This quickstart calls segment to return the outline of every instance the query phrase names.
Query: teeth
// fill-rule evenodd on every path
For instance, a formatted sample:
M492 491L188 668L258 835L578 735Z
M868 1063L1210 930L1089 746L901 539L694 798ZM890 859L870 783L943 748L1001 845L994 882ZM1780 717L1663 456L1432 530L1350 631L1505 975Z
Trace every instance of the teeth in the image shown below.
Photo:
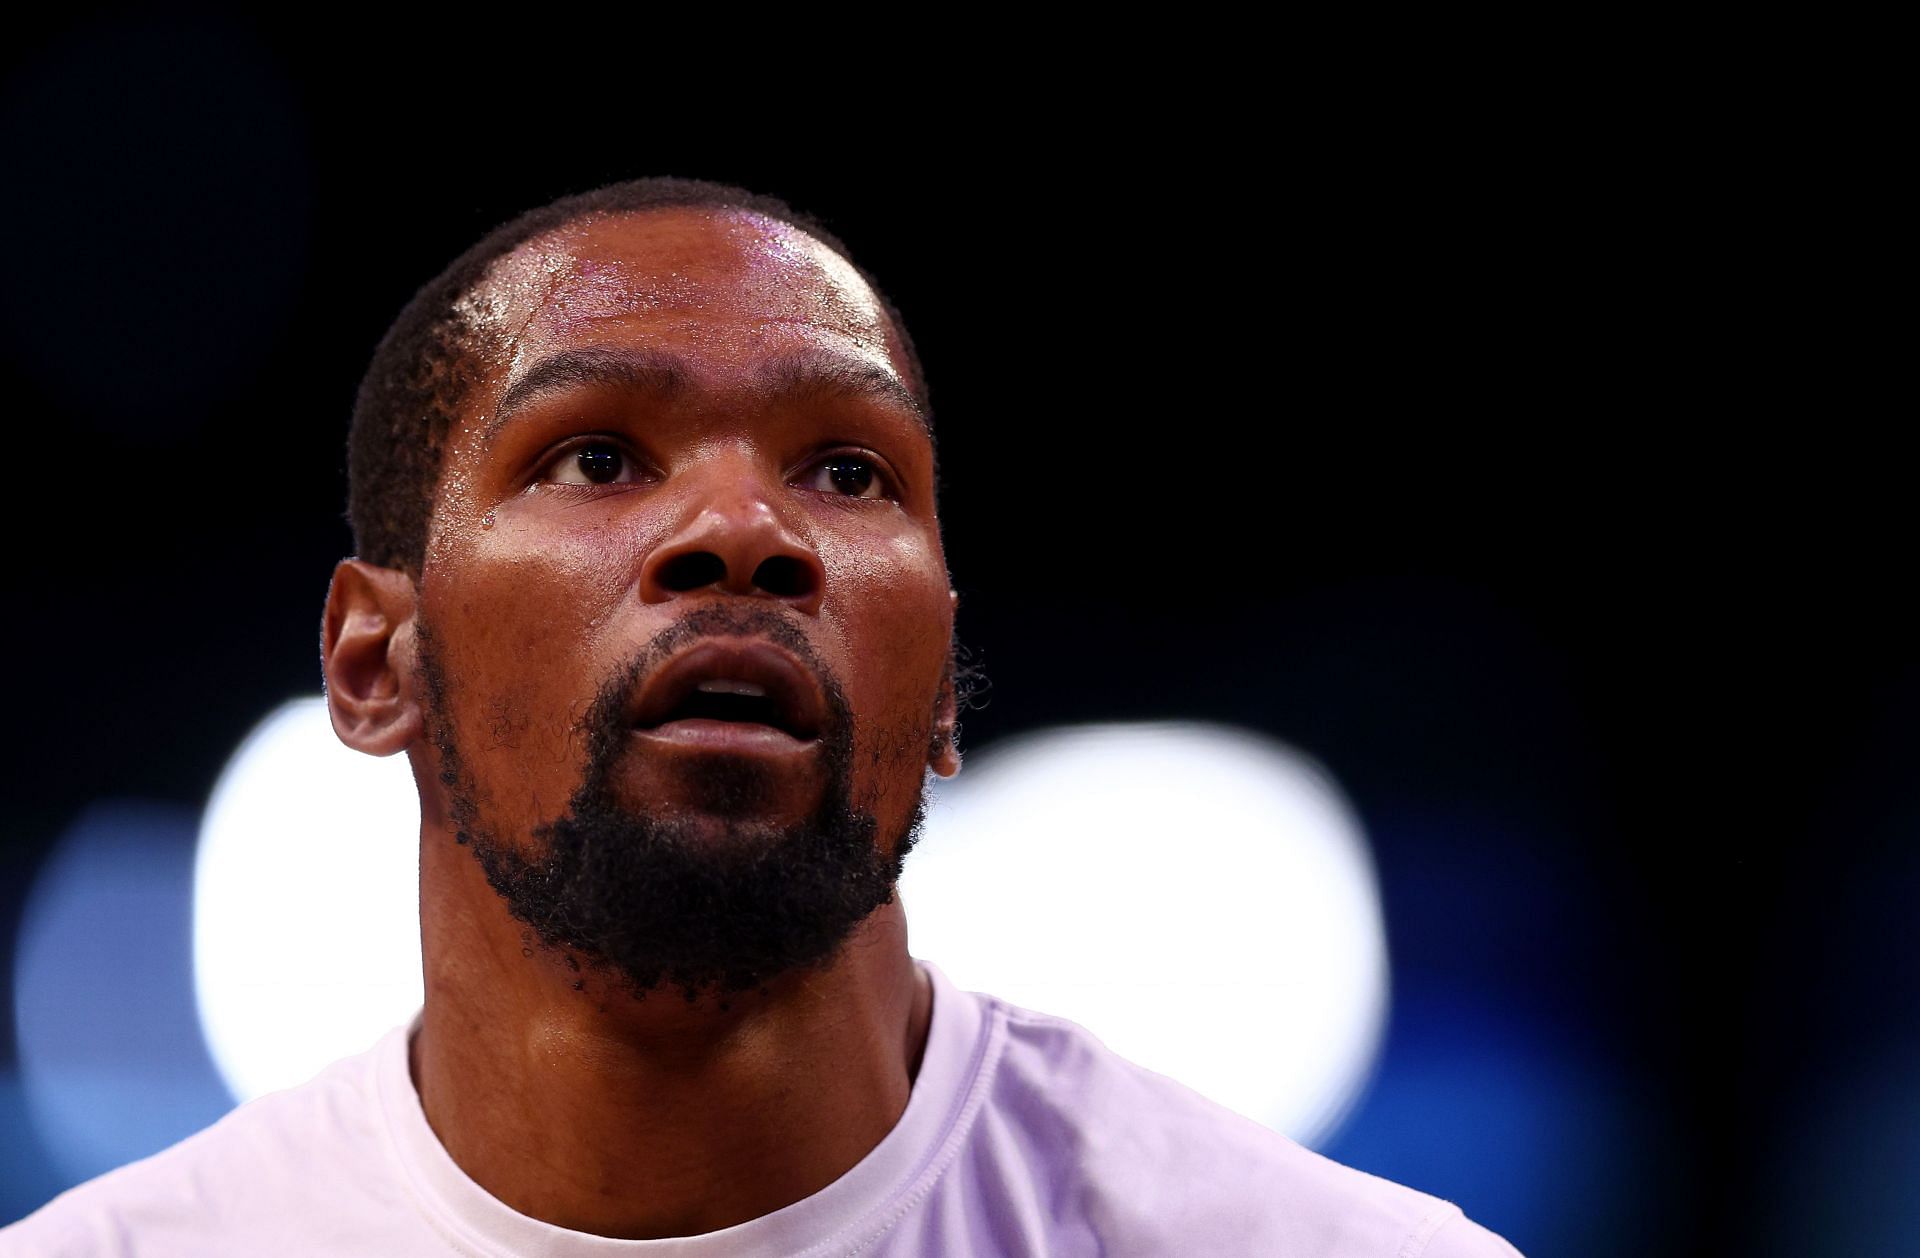
M766 693L764 688L755 684L727 679L717 679L698 683L695 689L700 692L718 694L727 694L751 697L765 697Z

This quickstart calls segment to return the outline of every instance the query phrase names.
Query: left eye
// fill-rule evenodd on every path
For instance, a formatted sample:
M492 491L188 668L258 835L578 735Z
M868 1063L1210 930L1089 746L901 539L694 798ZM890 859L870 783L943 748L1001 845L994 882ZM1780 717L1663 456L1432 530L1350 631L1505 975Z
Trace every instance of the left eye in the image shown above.
M879 498L884 496L883 482L874 464L868 459L850 455L835 455L819 464L811 476L810 489L857 498Z

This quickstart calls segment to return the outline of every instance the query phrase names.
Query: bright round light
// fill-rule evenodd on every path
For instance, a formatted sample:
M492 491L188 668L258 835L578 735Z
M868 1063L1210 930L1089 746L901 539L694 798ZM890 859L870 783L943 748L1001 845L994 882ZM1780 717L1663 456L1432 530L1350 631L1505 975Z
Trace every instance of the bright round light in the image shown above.
M962 775L935 788L925 833L902 878L914 954L935 961L961 986L1083 1023L1119 1053L1307 1144L1328 1135L1364 1084L1378 1050L1388 1001L1388 960L1377 887L1360 824L1326 773L1299 753L1247 731L1197 724L1081 726L1030 735L970 756ZM194 961L202 1024L216 1065L241 1100L303 1081L332 1060L361 1050L417 1009L422 998L417 895L418 799L404 757L374 760L341 746L321 699L289 702L252 732L223 773L203 821L195 879Z
M195 867L193 953L200 1019L215 1063L239 1100L300 1083L331 1062L364 1049L419 1008L423 998L418 909L418 798L405 756L374 759L343 746L332 731L323 699L301 699L283 705L253 730L223 770L203 818Z
M1389 969L1379 894L1361 826L1326 772L1298 753L1248 731L1198 724L1082 726L1030 735L972 755L959 777L938 786L920 845L909 858L901 884L914 954L934 961L961 986L1084 1024L1116 1052L1306 1144L1330 1135L1368 1076L1384 1031Z

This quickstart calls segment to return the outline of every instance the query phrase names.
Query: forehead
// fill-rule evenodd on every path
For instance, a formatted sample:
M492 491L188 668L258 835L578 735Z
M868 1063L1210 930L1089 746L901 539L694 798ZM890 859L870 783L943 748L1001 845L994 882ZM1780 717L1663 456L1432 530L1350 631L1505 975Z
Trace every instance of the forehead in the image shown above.
M904 357L880 299L847 261L825 244L790 224L745 211L678 207L587 218L526 242L495 264L461 304L461 312L481 343L482 370L498 390L544 354L566 347L638 344L690 354L718 370L765 353L810 347L865 360L905 377Z

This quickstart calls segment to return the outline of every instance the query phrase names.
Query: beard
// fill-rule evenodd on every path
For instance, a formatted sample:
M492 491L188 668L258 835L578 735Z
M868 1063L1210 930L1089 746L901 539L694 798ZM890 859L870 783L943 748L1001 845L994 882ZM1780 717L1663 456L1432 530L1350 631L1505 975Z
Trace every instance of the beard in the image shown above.
M796 628L771 610L708 604L667 628L601 686L579 728L588 751L583 780L560 817L534 826L526 842L515 842L484 823L477 786L460 756L448 714L449 684L434 634L418 623L419 668L457 842L468 846L508 910L549 948L565 951L568 964L610 974L636 998L672 984L691 1002L704 992L721 996L762 987L773 977L804 969L827 969L859 923L889 901L925 816L924 772L906 826L888 845L876 842L878 822L852 800L853 722L843 689ZM825 780L816 807L799 820L781 825L758 816L770 786L760 765L744 758L712 757L700 784L711 815L725 817L725 831L716 837L712 821L623 803L615 788L615 768L628 747L625 701L655 668L695 637L750 634L765 637L797 656L821 681L828 713L822 735Z

